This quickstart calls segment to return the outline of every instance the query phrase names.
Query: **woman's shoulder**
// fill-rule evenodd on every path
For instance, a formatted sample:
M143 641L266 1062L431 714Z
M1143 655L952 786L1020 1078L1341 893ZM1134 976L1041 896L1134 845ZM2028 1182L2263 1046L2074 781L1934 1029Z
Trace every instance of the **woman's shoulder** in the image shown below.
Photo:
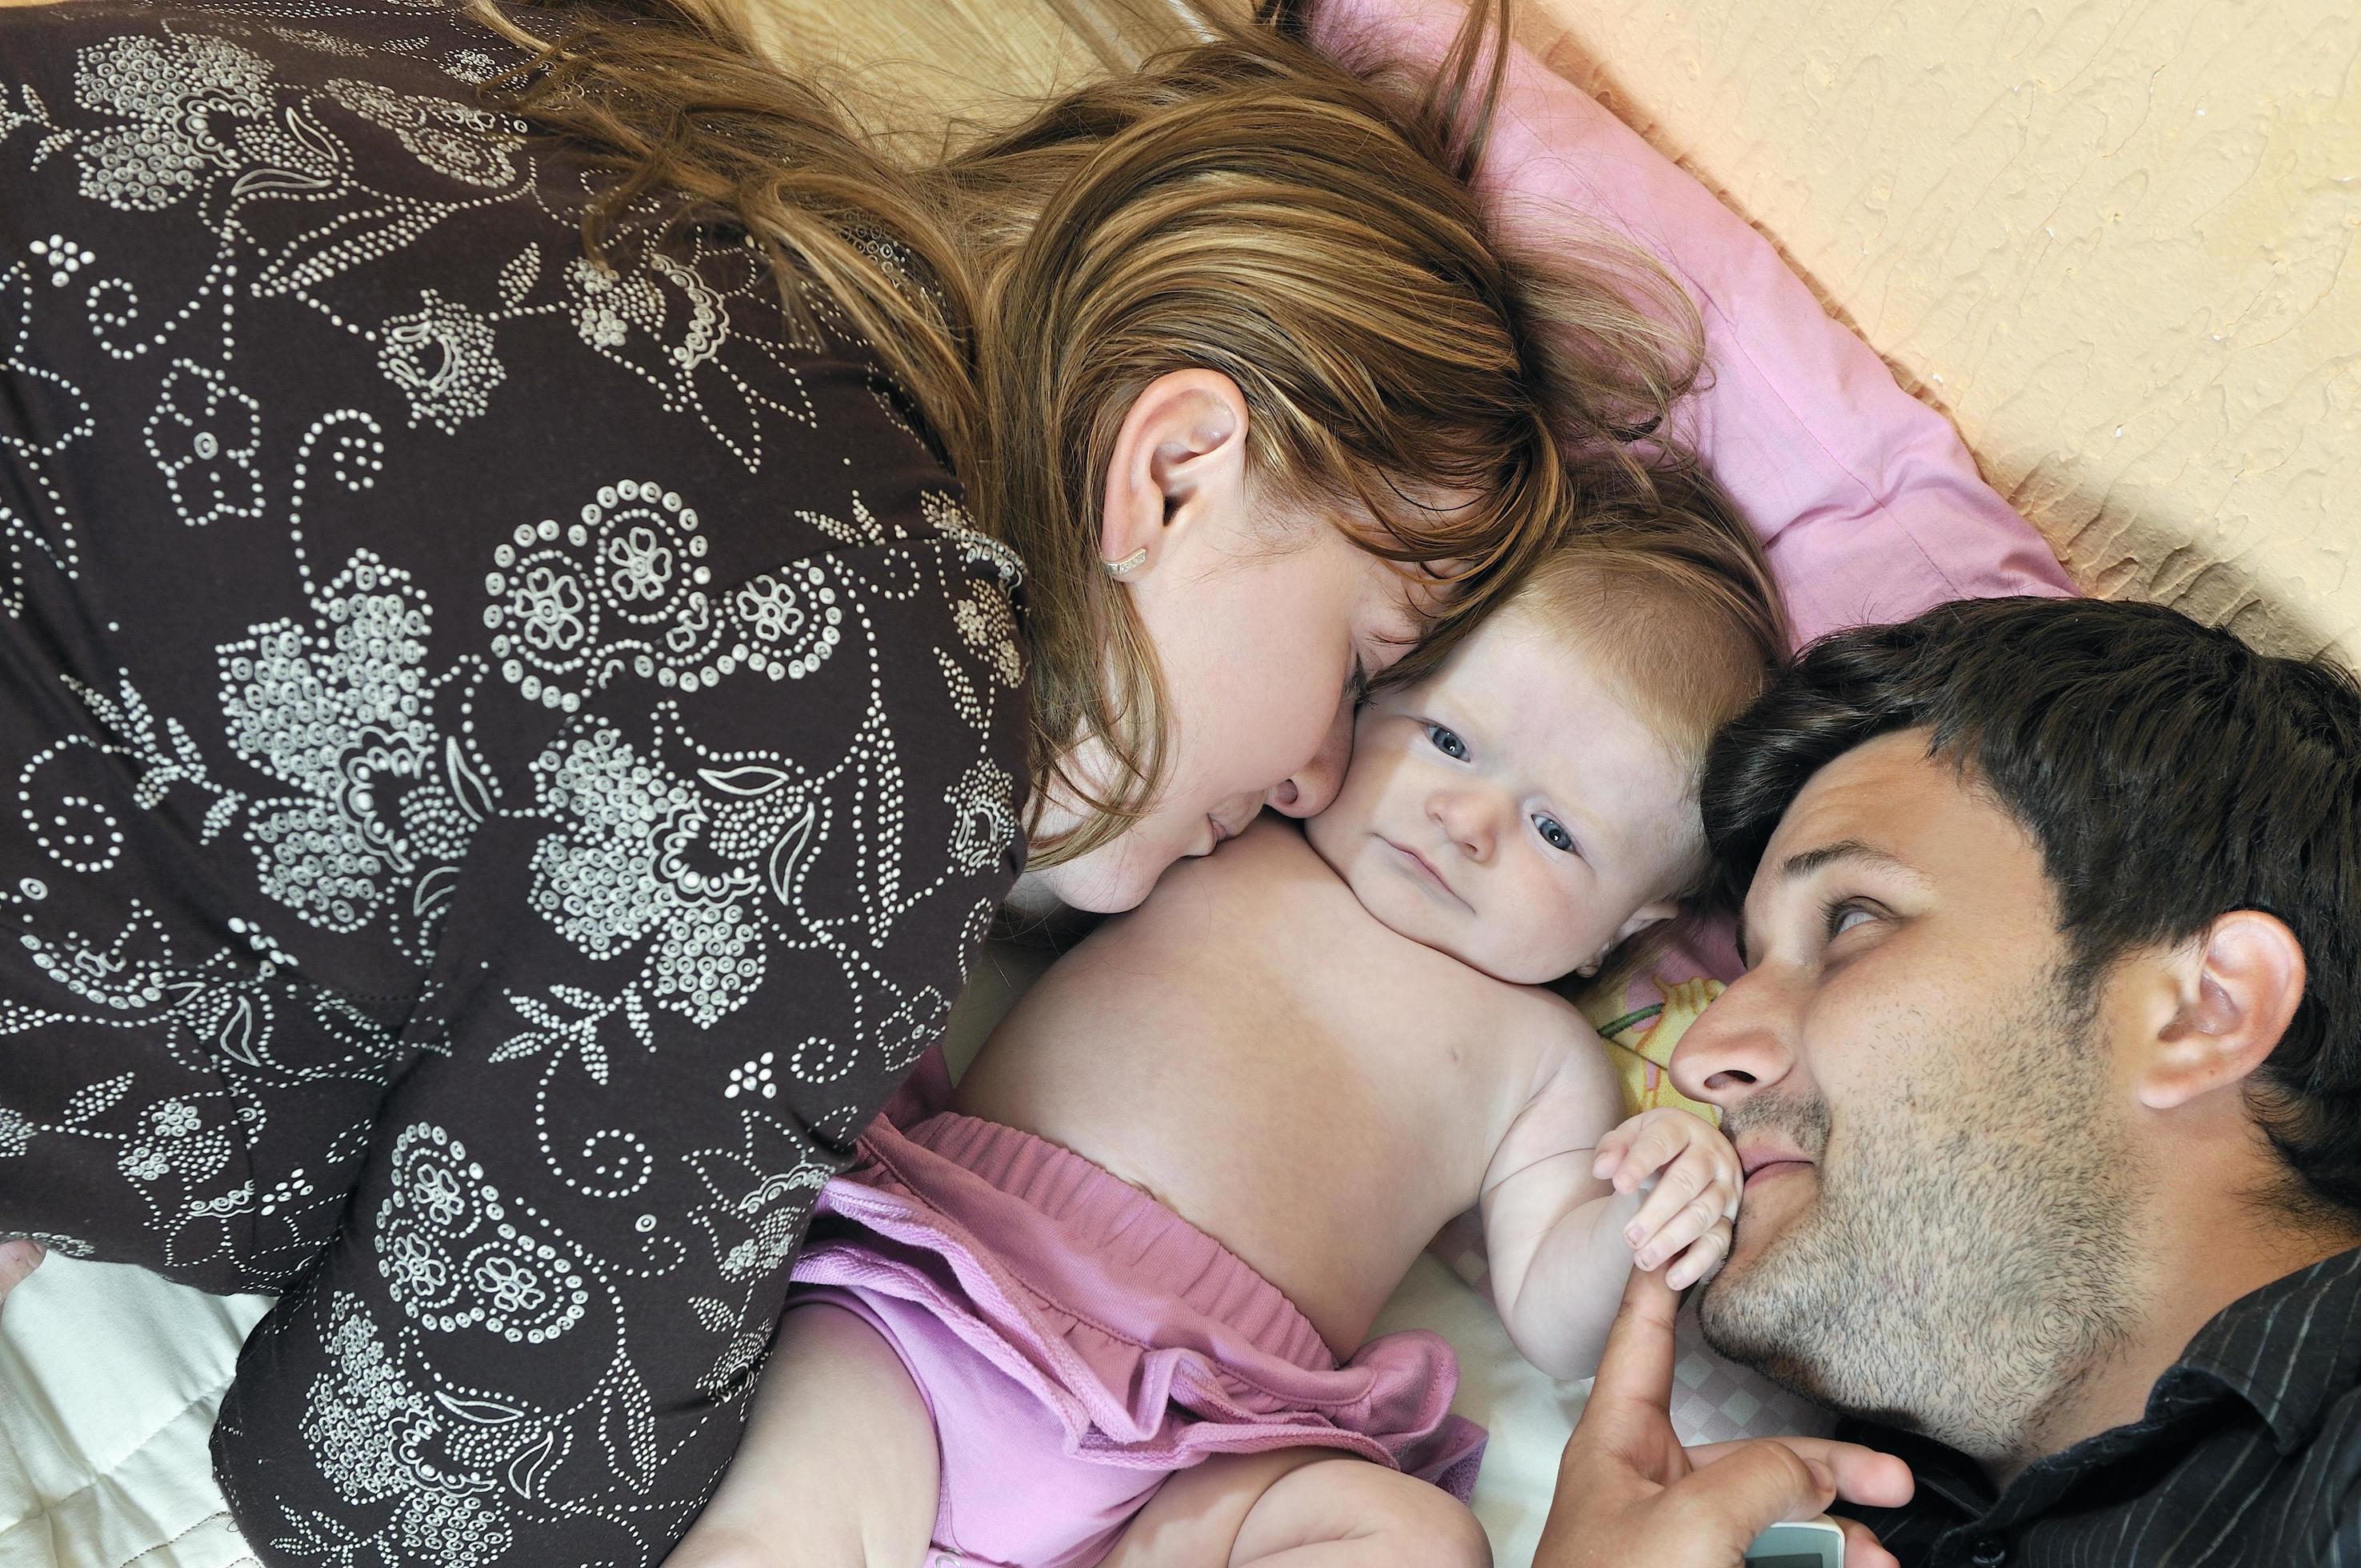
M410 525L464 531L493 512L511 529L598 527L627 485L667 499L648 537L678 532L699 585L721 589L801 557L947 532L958 488L914 412L824 293L799 281L793 310L760 248L720 224L682 220L680 199L660 192L623 206L595 252L581 237L601 176L478 90L528 56L517 46L450 6L382 0L375 5L69 0L53 7L0 10L0 256L30 256L30 266L0 277L0 324L16 327L24 356L90 410L134 411L127 433L161 403L167 437L229 407L252 411L253 439L213 438L246 457L265 487L301 488L302 475L269 471L359 436L379 495L416 484ZM219 506L177 518L190 528L218 520Z
M399 597L439 686L513 698L511 718L482 733L522 757L566 723L673 711L703 745L746 753L708 764L719 777L796 731L798 768L885 771L886 739L940 756L945 773L927 780L961 858L996 860L1024 796L1016 561L967 523L952 477L859 340L824 307L791 313L763 256L720 227L671 224L664 197L631 203L596 255L580 236L591 177L476 91L523 52L442 4L74 0L0 18L0 409L29 410L28 449L48 506L32 522L58 565L24 583L24 615L73 643L67 662L104 687L120 663L190 709L210 703L215 654L263 624L318 627L324 644L358 604ZM865 786L868 808L917 784L900 777ZM236 602L186 590L189 583L236 583ZM140 629L136 641L83 634L117 622Z

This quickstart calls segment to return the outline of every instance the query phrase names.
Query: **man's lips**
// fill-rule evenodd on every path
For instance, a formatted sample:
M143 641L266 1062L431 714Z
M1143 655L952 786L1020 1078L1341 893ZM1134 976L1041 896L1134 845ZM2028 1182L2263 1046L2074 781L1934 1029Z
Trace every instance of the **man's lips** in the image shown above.
M1791 1148L1770 1145L1741 1146L1738 1151L1744 1178L1743 1186L1751 1190L1758 1177L1768 1179L1808 1168L1814 1163Z

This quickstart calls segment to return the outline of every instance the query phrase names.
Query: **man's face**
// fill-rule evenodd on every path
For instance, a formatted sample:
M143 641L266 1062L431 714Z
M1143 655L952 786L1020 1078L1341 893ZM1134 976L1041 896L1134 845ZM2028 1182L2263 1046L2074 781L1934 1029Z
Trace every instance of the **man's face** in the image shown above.
M1748 1177L1731 1257L1703 1295L1701 1323L1717 1347L1824 1401L1923 1430L1982 1459L2006 1459L2070 1380L2125 1332L2133 1314L2139 1160L2114 1084L2106 1012L2090 986L2072 992L2060 975L2069 956L2037 845L2002 806L1927 750L1926 731L1883 736L1836 759L1812 778L1782 819L1747 895L1742 926L1751 968L1679 1042L1671 1070L1683 1092L1719 1104Z

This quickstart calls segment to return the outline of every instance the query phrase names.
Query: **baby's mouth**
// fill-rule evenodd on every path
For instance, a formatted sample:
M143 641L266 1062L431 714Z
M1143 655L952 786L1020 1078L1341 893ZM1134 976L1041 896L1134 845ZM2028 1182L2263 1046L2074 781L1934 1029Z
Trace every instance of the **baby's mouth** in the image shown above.
M1430 861L1413 850L1379 835L1379 841L1396 852L1419 879L1435 891L1472 911L1472 905L1453 888Z

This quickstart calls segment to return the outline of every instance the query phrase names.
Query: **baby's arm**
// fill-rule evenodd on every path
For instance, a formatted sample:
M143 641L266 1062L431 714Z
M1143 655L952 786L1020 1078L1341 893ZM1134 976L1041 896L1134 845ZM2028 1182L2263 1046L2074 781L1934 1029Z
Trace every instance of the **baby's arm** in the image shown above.
M1637 1249L1642 1267L1669 1265L1666 1278L1677 1288L1696 1282L1726 1253L1740 1186L1737 1158L1716 1129L1686 1111L1657 1110L1623 1121L1617 1077L1595 1036L1577 1021L1562 1059L1518 1116L1496 1150L1485 1179L1481 1201L1495 1300L1515 1344L1532 1364L1560 1378L1587 1376L1595 1369ZM1637 1189L1653 1174L1655 1191L1642 1200Z

